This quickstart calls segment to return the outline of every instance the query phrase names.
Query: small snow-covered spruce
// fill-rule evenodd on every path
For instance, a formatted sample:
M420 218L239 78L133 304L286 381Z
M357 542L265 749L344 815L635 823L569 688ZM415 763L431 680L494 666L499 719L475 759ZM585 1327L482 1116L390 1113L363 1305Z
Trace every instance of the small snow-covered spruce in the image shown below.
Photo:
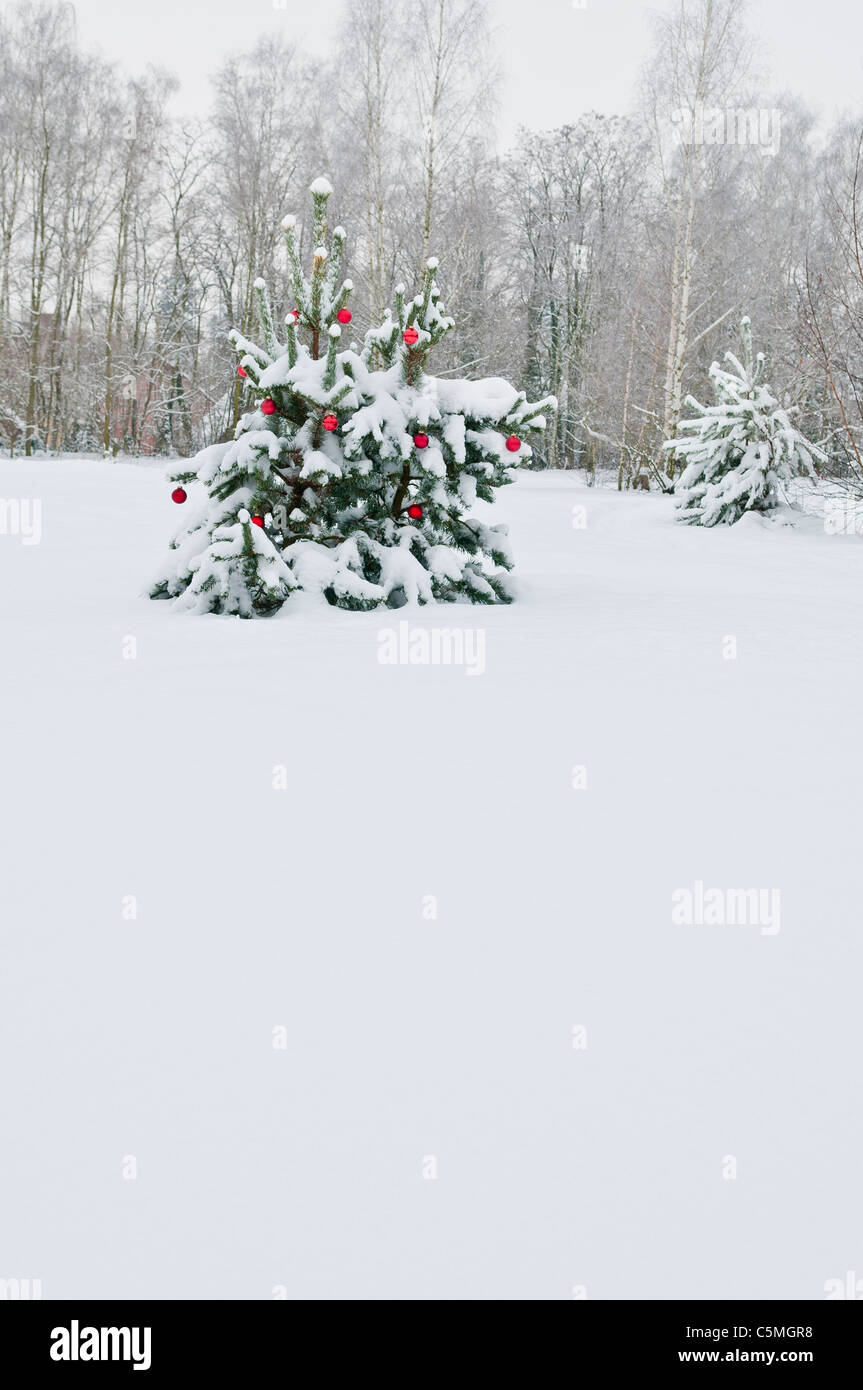
M192 579L175 603L178 608L198 612L216 611L246 618L275 612L298 585L290 569L260 523L265 519L257 517L257 525L246 509L239 509L236 522L216 526L206 550L190 558L187 565Z
M474 500L492 501L497 487L512 481L511 466L531 459L525 435L545 427L544 410L556 407L553 397L534 404L502 378L475 381L435 378L427 373L428 355L455 325L441 307L435 260L427 263L420 292L408 302L403 285L396 288L394 310L367 332L362 350L342 349L339 317L354 286L340 276L346 235L340 226L327 236L328 183L313 183L312 270L305 275L295 217L283 221L295 310L286 317L284 343L279 342L264 282L255 284L264 347L232 332L247 389L257 398L257 408L242 416L233 442L204 449L174 480L201 485L192 489L189 521L176 537L150 592L154 598L173 598L178 607L248 616L273 613L296 587L317 592L334 605L361 610L460 599L488 603L511 600L507 572L512 564L505 526L490 526L468 515Z
M726 369L714 362L709 371L717 403L705 407L690 395L685 402L696 414L680 422L678 438L666 442L663 447L685 465L675 489L677 519L687 524L707 526L735 523L747 510L767 514L780 504L782 485L801 473L813 473L813 460L826 461L822 451L803 437L790 421L789 411L780 407L769 386L761 380L765 354L753 354L751 325L748 317L741 321L742 361L731 352L725 354Z
M342 482L332 484L332 495L347 512L359 501L362 511L347 527L363 533L349 560L349 569L372 587L353 597L344 591L344 575L326 593L332 602L359 607L464 599L481 603L508 602L512 596L507 571L513 566L505 525L490 526L468 515L474 500L493 502L496 488L513 481L511 467L532 457L524 436L545 427L544 411L556 407L553 397L535 404L500 377L477 381L433 377L427 370L431 352L455 326L444 312L436 277L438 261L428 260L419 294L407 301L403 285L396 288L394 309L366 334L362 352L350 368L361 403L341 431L347 468Z

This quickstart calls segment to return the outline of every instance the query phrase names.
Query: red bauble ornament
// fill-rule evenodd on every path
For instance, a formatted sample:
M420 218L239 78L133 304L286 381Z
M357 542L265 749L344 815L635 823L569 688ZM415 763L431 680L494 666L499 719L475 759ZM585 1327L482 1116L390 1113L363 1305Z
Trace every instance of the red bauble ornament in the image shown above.
M505 444L506 449L511 452L515 452L520 449L522 441L517 436L513 435L506 439Z
M183 487L179 486L173 490L171 496L174 503L181 504L187 500L187 494Z
M426 434L420 432L414 435L413 441L417 449L424 449L428 446L429 440Z
M260 404L260 411L266 415L271 415L277 412L275 403L271 398L267 397L262 400Z
M420 519L424 513L422 507L417 504L413 504L408 507L408 515L413 519Z
M298 309L294 308L289 312L289 317L293 318L295 323L299 321L300 315Z
M338 312L336 316L339 323L344 324L350 323L352 319L351 311L346 308L342 308Z
M237 370L237 374L242 378L247 378L247 373L242 366L243 365L238 365Z
M253 515L251 518L251 522L257 526L262 527L264 526L264 518L258 515Z
M407 345L412 346L418 341L419 334L413 326L409 326L403 333L403 340Z
M335 431L338 427L338 420L336 416L332 414L328 414L322 419L323 428L328 431Z

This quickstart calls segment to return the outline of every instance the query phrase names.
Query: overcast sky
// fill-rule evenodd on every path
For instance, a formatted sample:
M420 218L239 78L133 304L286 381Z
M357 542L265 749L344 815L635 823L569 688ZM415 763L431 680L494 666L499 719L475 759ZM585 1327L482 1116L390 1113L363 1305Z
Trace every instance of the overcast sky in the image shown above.
M627 110L635 76L647 49L650 13L667 8L675 0L585 0L530 0L490 0L506 72L499 123L501 144L509 143L519 124L541 129L560 125L593 108L610 114ZM209 76L229 52L250 47L260 35L286 31L312 52L325 53L337 18L346 10L343 0L287 0L287 9L274 9L272 0L122 0L75 0L81 37L134 72L155 61L174 70L184 83L178 109L205 112L209 100ZM750 0L751 22L759 43L758 62L769 70L774 88L788 87L801 93L822 116L863 107L863 0Z

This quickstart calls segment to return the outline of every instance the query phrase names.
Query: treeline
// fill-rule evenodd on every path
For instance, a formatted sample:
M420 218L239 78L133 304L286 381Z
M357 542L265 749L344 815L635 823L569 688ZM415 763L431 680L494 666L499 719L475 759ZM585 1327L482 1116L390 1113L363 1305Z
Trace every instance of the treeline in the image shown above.
M744 0L678 0L657 28L628 117L584 116L556 132L523 132L512 151L496 151L493 118L502 90L489 13L473 0L358 0L346 7L331 60L315 60L275 32L248 54L233 57L214 75L212 109L193 122L170 116L176 78L163 70L132 79L79 45L71 6L41 3L0 20L0 437L7 450L187 454L232 430L243 403L226 331L255 332L254 279L267 278L282 316L289 309L280 218L305 209L307 184L323 173L334 184L334 217L347 228L356 336L381 314L397 281L412 282L429 253L439 255L446 305L458 322L437 366L442 374L507 375L537 397L553 392L561 403L542 460L554 466L615 470L622 486L662 471L661 441L674 433L687 392L704 393L709 363L734 343L738 320L748 312L774 388L799 409L800 428L827 448L833 470L863 482L863 154L863 121L850 118L826 133L794 94L771 96L750 67Z

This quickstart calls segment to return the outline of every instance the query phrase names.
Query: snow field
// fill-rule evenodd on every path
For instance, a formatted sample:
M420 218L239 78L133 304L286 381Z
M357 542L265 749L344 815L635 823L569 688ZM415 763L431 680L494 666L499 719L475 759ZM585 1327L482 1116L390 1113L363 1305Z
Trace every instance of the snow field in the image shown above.
M269 621L191 616L139 597L177 521L162 467L70 460L0 462L0 498L42 499L41 543L0 533L3 767L2 969L3 1277L41 1278L44 1297L367 1298L524 1298L823 1297L824 1282L860 1265L859 979L859 810L863 754L855 726L863 674L863 545L808 515L779 530L752 520L711 531L675 526L668 498L587 490L568 474L525 474L484 514L510 524L519 600L508 608L452 606L360 614L329 609L298 593ZM781 890L781 929L672 924L672 893L696 885ZM400 624L484 634L485 666L382 664L380 633Z

